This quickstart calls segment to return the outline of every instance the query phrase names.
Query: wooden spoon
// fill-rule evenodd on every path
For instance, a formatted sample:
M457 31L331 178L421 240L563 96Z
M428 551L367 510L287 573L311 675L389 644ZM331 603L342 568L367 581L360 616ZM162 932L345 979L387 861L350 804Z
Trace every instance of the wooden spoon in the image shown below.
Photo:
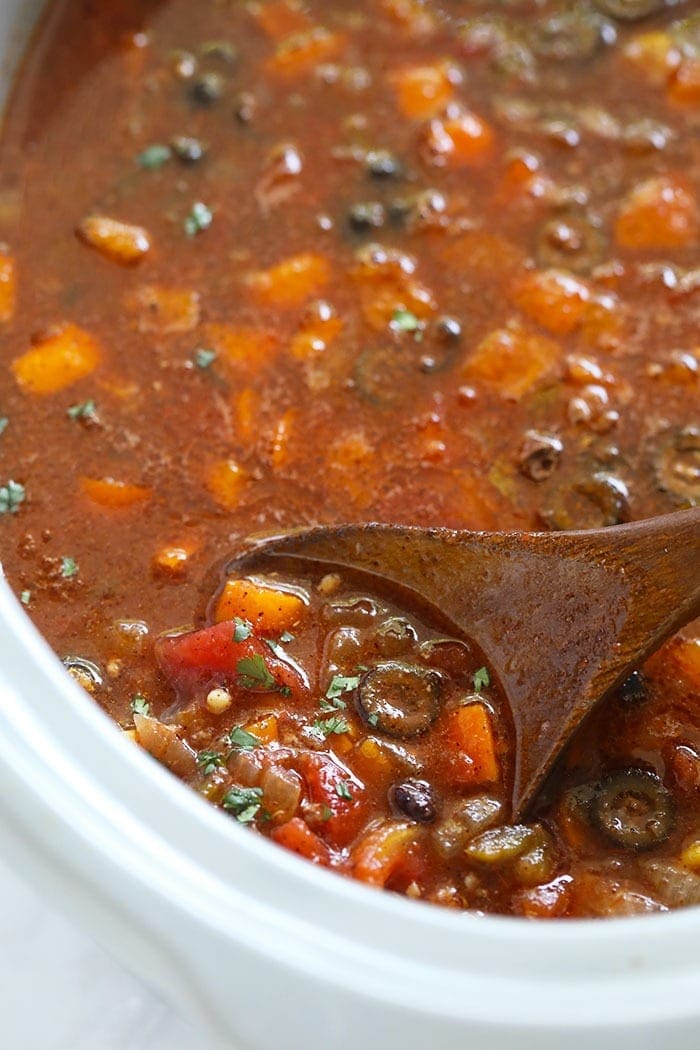
M247 553L228 567L240 572L261 559L293 559L356 570L392 584L412 600L431 607L461 635L479 644L510 703L514 723L515 751L512 809L516 821L526 811L564 746L598 702L674 632L700 614L700 507L642 521L598 530L542 533L489 533L374 524L314 528L249 542Z

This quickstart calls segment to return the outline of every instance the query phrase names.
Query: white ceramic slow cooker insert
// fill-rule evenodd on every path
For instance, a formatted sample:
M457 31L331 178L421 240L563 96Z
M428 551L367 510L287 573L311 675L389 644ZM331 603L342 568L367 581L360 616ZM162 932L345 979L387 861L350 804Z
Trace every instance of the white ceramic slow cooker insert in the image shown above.
M660 1042L676 1050L697 1050L700 1025L700 908L624 920L541 922L453 913L370 889L312 866L235 824L135 748L67 675L5 584L0 579L0 824L5 857L52 902L73 916L136 973L224 1041L259 1050L426 1050L562 1050L656 1050ZM0 0L0 104L42 4L34 0Z

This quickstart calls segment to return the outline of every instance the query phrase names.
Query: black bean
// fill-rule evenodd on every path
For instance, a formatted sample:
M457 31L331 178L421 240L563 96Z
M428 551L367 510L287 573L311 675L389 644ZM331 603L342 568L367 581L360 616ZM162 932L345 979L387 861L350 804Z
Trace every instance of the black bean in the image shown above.
M392 806L399 815L405 816L412 820L423 823L430 823L436 819L437 809L434 795L430 786L426 781L418 780L406 780L391 787L389 793L389 799Z
M605 238L600 229L584 216L578 215L565 216L548 219L538 231L535 248L535 255L538 265L547 268L564 268L577 273L589 273L602 259L605 247Z
M635 670L631 674L620 686L618 691L621 699L626 703L633 704L637 704L643 702L647 696L647 686L645 677L640 670Z

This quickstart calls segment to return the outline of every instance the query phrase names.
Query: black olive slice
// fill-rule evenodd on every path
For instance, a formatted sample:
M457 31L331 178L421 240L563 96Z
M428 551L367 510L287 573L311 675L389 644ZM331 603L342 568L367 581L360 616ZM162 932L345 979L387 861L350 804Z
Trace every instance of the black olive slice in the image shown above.
M396 661L388 661L376 665L363 675L358 686L358 706L365 721L375 729L390 736L400 738L411 738L427 731L438 715L441 681L440 674L427 668Z
M626 486L622 480L610 474L601 471L583 477L571 484L558 488L551 493L549 501L540 512L543 519L549 527L557 530L601 528L627 521L629 516L629 494Z
M591 816L598 829L614 844L627 850L638 851L650 849L663 843L669 836L673 828L674 818L673 797L657 776L650 772L632 769L613 773L598 784L591 805Z
M686 506L700 504L700 427L690 425L677 430L670 431L663 435L654 460L655 471L659 487L670 495L676 503Z

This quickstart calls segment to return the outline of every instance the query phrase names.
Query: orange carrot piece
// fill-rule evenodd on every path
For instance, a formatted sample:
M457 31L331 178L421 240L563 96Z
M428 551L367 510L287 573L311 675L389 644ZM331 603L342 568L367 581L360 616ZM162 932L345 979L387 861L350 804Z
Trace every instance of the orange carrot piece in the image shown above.
M424 131L421 143L421 154L426 161L436 167L459 168L470 168L482 166L492 158L494 152L495 136L492 127L473 112L463 112L453 117L431 120Z
M363 836L351 852L350 861L354 877L366 883L379 887L384 887L418 837L416 825L401 821L387 821Z
M562 356L559 345L545 337L529 332L522 328L513 327L494 330L484 338L463 367L462 373L465 379L482 381L506 398L517 401L553 373Z
M305 321L292 339L290 345L290 352L293 357L299 360L307 360L324 351L335 339L343 328L343 321L337 317L332 315L327 317L315 316Z
M144 333L166 334L192 331L200 321L200 295L195 291L189 289L144 285L126 297L127 307L136 317L137 328Z
M278 724L277 715L270 714L245 725L244 729L253 735L263 744L268 744L278 741Z
M217 461L210 467L206 477L206 487L213 498L223 509L234 510L240 503L241 496L248 480L248 473L234 460L230 458Z
M215 349L224 360L233 363L241 363L253 366L260 366L267 362L279 346L279 339L275 332L269 329L243 325L231 325L215 322L204 325L205 343Z
M453 97L455 85L460 82L461 76L458 69L447 60L430 65L409 67L392 72L388 77L396 96L401 114L410 119L419 120L432 117L441 112Z
M491 714L483 703L475 702L457 708L449 713L446 731L446 748L450 756L450 766L454 779L461 784L478 785L496 782L500 777L500 769L496 751L496 744Z
M367 322L378 331L386 329L398 311L405 310L422 319L430 317L437 310L437 303L431 291L414 277L415 261L412 257L396 250L379 247L361 257L359 265L350 271L350 275L359 289L362 312Z
M331 275L330 265L325 257L319 253L305 252L286 259L266 270L257 271L248 275L247 282L259 301L267 304L285 307L297 306L319 292L329 280Z
M16 298L16 265L13 257L7 253L0 251L0 322L10 321L14 313Z
M76 233L81 240L107 258L123 265L132 265L144 257L150 249L151 243L148 232L142 227L130 224L101 215L92 215L84 219L77 228Z
M584 321L591 295L590 288L586 283L566 272L555 270L530 272L517 281L514 292L514 300L521 310L543 327L556 334L566 334L576 329Z
M321 63L330 61L339 57L345 45L345 35L330 31L321 26L317 26L286 38L280 42L275 53L266 63L267 70L287 77L294 77L308 72Z
M651 178L637 185L623 202L615 224L615 239L620 247L634 249L668 249L692 244L700 234L700 218L697 202L690 183L683 177L674 173Z
M310 17L297 0L271 0L271 2L256 3L249 8L259 26L272 41L279 42L290 35L300 33L311 28L312 24Z
M216 605L215 619L217 623L233 619L237 617L249 621L257 632L269 635L278 635L298 624L306 613L306 604L301 596L292 592L269 586L254 580L228 578Z
M678 67L669 78L668 89L669 98L674 102L686 105L697 105L700 101L700 57L688 57L683 59Z
M148 500L152 497L152 489L109 477L98 478L82 477L80 481L81 489L92 502L102 507L110 509L123 509Z
M331 856L329 847L309 828L305 821L298 817L294 818L272 830L270 837L280 845L314 863L326 866L330 864Z
M41 396L60 391L92 373L99 363L100 353L98 342L88 333L73 323L67 323L49 331L37 341L35 346L12 362L11 368L18 383L27 392Z

